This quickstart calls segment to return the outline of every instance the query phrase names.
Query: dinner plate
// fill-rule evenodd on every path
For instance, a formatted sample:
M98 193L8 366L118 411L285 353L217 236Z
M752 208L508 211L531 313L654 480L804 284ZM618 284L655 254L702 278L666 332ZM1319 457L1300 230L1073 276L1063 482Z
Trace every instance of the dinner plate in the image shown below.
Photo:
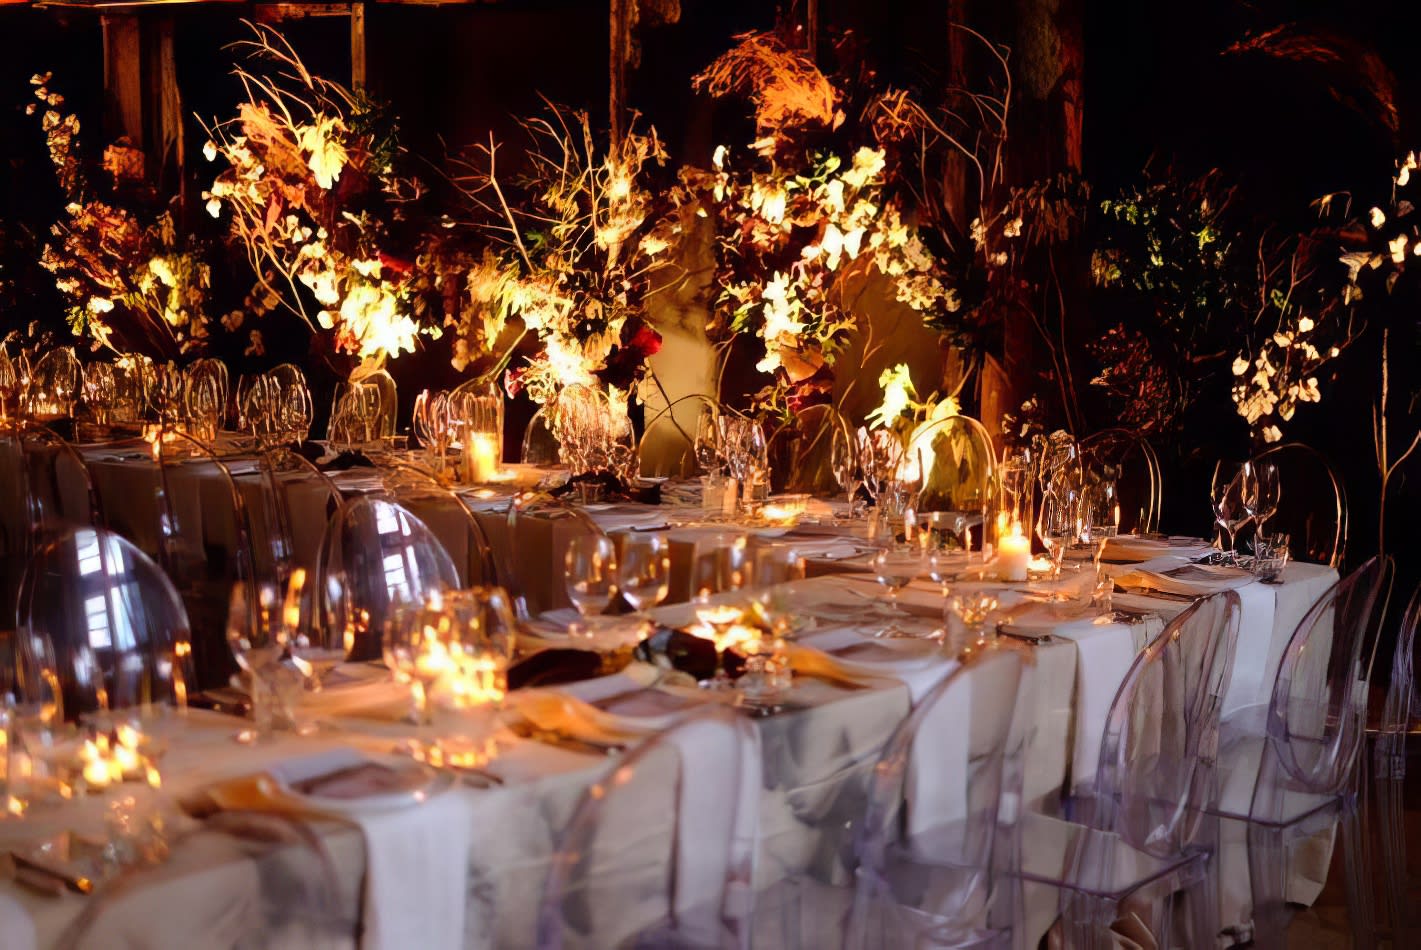
M336 749L328 752L284 761L269 768L265 776L273 783L275 793L312 810L334 814L357 815L408 808L422 803L452 783L451 776L414 761L378 761L351 749Z

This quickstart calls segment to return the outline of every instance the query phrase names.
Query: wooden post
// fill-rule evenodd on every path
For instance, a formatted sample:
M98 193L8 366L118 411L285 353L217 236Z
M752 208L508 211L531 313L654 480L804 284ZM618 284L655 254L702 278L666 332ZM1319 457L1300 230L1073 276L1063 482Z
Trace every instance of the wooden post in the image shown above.
M351 79L353 92L362 92L366 91L367 75L366 10L366 3L361 0L350 4Z
M621 143L623 135L623 113L627 75L627 63L630 52L630 6L637 0L609 0L609 124L611 145L615 148Z
M135 16L105 14L101 19L104 56L104 82L106 93L105 109L112 137L125 136L137 147L143 148L145 144L143 113L142 49L140 25Z

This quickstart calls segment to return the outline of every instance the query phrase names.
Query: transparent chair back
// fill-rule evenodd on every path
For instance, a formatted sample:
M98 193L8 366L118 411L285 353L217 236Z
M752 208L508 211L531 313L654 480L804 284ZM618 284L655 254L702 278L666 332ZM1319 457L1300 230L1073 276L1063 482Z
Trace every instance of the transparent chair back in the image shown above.
M374 421L372 427L372 434L375 439L384 439L394 435L398 402L398 396L396 384L391 374L383 366L363 365L350 372L349 381L350 386L360 385L372 388L376 394L374 398Z
M640 474L647 477L688 478L701 472L696 453L696 437L700 418L703 413L719 414L721 410L715 400L703 394L691 394L682 397L651 414L647 420L637 447Z
M446 488L433 473L418 465L393 459L384 466L382 477L386 494L421 520L431 529L450 556L458 572L460 588L478 585L495 585L498 576L493 551L478 519L461 495Z
M520 460L526 464L548 467L561 465L560 446L551 424L547 405L538 409L529 421L521 445Z
M1421 709L1416 690L1414 655L1417 629L1421 624L1421 588L1410 601L1402 620L1394 653L1390 683L1374 751L1374 765L1379 833L1386 903L1393 946L1414 945L1421 936L1421 921L1414 907L1413 897L1418 875L1408 858L1407 833L1405 783L1408 770L1408 753L1415 755L1417 746L1408 743L1413 724Z
M452 559L426 524L397 503L383 498L365 496L346 503L335 514L327 527L319 562L319 591L329 590L328 578L339 573L345 600L343 613L355 627L355 640L348 657L353 661L374 660L382 657L384 627L394 604L401 602L420 602L431 592L458 587L458 574Z
M1125 428L1111 428L1092 434L1079 442L1083 465L1107 475L1115 480L1120 511L1119 533L1144 535L1157 532L1162 504L1162 472L1158 456L1151 444L1140 434Z
M981 423L969 417L956 415L920 426L913 434L905 450L904 464L910 468L916 465L922 476L922 486L917 501L919 512L952 511L980 515L995 492L994 472L996 455L989 433Z
M1265 531L1270 535L1289 534L1291 555L1297 559L1339 567L1344 563L1348 532L1348 502L1344 484L1331 460L1315 449L1302 443L1284 443L1265 450L1251 460L1255 466L1270 462L1278 467L1279 497L1277 512L1266 522Z
M19 665L55 685L61 719L76 720L82 716L118 710L149 710L155 707L182 707L192 686L189 624L182 600L160 567L126 540L103 529L72 528L42 548L27 567L21 585L17 620L23 632L18 639Z
M964 653L960 666L916 706L885 747L873 773L866 816L857 840L858 881L849 928L848 947L939 947L976 945L1017 946L1019 899L1021 768L1027 721L1017 697L1029 694L1030 660L1023 650L996 644Z
M304 568L310 577L315 575L322 535L330 518L340 506L342 499L340 491L328 476L302 455L278 446L262 452L255 470L245 468L234 476L248 511L255 577L283 587L295 568Z
M1370 678L1379 624L1373 623L1373 610L1385 573L1386 563L1375 557L1332 587L1309 611L1290 640L1281 661L1270 701L1267 722L1268 743L1262 757L1250 807L1250 821L1277 824L1291 809L1285 800L1291 795L1332 796L1353 792L1357 779L1356 766L1365 731Z
M532 491L519 494L509 502L504 525L504 543L495 547L498 582L507 590L513 603L516 616L522 620L551 607L552 590L561 588L562 551L553 551L552 563L537 563L527 557L524 543L527 520L545 515L568 519L581 530L591 534L604 534L603 530L587 512L563 499L545 492ZM540 591L534 587L537 581L547 585Z
M780 427L769 439L768 448L773 490L821 495L836 494L839 487L833 463L835 441L848 431L848 423L831 405L809 406L797 414L793 424Z
M193 624L193 659L199 689L225 685L237 668L225 638L230 592L236 582L258 579L248 508L232 471L241 459L219 457L212 447L176 429L166 429L157 443L159 476L158 535L158 559L180 593ZM255 474L256 461L246 460Z
M602 779L582 796L560 837L540 903L535 944L540 950L649 947L722 949L749 947L748 925L760 785L760 750L753 724L733 709L719 705L706 708L614 762Z
M358 889L342 882L336 859L315 831L297 819L269 812L221 811L168 842L168 854L160 864L128 872L91 895L58 944L72 950L104 950L115 947L277 947L334 948L351 946L359 931Z
M1136 658L1116 696L1108 716L1093 788L1084 796L1080 819L1093 828L1114 833L1135 849L1158 858L1169 859L1211 846L1212 825L1204 816L1217 800L1217 755L1222 700L1230 678L1240 616L1239 595L1228 591L1195 602L1168 624L1162 634ZM1111 880L1100 868L1082 869L1082 879ZM1101 861L1104 856L1084 850L1082 861Z

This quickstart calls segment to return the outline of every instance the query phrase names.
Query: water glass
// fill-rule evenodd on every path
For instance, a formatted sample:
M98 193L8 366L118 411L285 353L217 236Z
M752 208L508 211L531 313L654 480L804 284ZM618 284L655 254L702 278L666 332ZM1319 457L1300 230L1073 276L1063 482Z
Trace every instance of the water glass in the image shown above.
M607 537L599 533L590 533L573 537L564 557L564 581L567 594L583 621L569 632L574 636L590 636L590 630L586 622L605 611L618 591L618 564L615 544Z
M630 532L624 535L618 581L622 594L645 624L647 611L661 602L669 594L670 578L670 548L668 538L661 532Z

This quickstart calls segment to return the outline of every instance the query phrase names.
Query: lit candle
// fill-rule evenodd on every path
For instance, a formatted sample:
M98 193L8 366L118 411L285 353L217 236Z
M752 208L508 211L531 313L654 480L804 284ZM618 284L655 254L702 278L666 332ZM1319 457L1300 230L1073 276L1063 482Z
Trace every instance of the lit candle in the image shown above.
M494 433L474 432L466 437L463 445L465 473L465 481L471 483L482 483L492 480L497 473L501 454Z
M998 539L997 554L997 572L1000 580L1018 582L1027 580L1031 556L1029 539L1022 534L1019 524L1013 523L1009 532Z

